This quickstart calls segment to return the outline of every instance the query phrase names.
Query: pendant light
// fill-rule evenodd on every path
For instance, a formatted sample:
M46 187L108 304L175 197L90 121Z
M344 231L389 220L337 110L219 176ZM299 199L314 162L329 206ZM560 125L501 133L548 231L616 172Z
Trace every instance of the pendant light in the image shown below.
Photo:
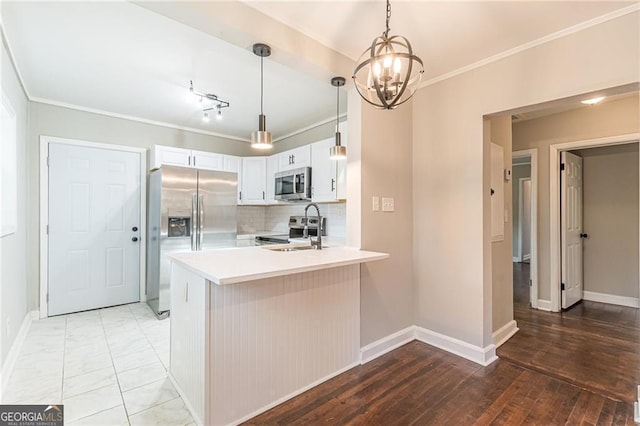
M263 112L263 63L264 57L270 56L271 50L268 45L261 43L257 43L253 45L253 53L260 57L261 71L261 91L259 123L259 126L257 131L252 132L251 139L251 144L252 148L261 149L270 149L273 147L272 140L272 136L270 132L266 131L266 117Z
M336 122L335 145L330 148L330 158L333 160L341 160L347 158L346 153L346 147L341 145L341 134L339 130L339 99L340 87L345 86L345 78L341 77L333 77L331 80L331 84L336 87L337 95Z
M357 91L364 100L377 107L385 109L392 109L410 99L418 88L424 71L422 60L414 54L410 42L403 36L399 35L389 36L389 25L391 14L390 0L387 0L386 19L386 30L381 36L374 39L370 47L366 49L360 58L353 74L353 78Z

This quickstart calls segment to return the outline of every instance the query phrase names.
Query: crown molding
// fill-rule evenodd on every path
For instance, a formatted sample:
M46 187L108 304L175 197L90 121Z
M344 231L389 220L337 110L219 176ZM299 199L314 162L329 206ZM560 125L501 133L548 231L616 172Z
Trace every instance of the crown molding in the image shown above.
M13 51L8 40L1 14L0 15L0 32L2 37L2 41L5 48L9 57L11 64L15 72L21 87L27 99L30 100L31 98L26 85L17 65Z
M323 125L331 122L335 120L335 117L328 118L292 132L274 139L273 142L275 143L293 136L300 134L304 132ZM347 113L343 113L338 116L340 120L341 120L347 117Z
M452 71L430 79L420 84L419 89L427 87L492 63L554 40L559 39L578 32L632 13L640 11L640 2L615 11L614 11L547 35L497 54L467 65Z

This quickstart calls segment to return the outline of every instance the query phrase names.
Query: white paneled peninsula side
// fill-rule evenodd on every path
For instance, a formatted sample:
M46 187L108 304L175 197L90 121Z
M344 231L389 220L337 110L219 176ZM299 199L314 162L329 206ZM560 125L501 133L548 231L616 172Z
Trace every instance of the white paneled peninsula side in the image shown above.
M172 254L171 293L171 347L170 376L198 423L209 425L238 424L360 363L360 264L387 258L388 254L364 251L346 247L328 247L321 250L277 251L262 247L247 247Z

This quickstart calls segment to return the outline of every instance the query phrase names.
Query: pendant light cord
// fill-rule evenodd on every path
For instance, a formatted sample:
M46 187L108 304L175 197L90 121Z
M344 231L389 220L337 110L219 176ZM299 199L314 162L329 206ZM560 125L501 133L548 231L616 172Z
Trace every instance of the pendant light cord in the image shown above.
M264 58L261 56L261 96L261 115L263 115L263 62Z
M387 0L386 17L386 30L384 33L384 37L387 38L390 30L389 24L390 24L391 11L390 0Z
M339 94L340 86L336 86L337 88L337 97L336 116L336 132L339 132Z

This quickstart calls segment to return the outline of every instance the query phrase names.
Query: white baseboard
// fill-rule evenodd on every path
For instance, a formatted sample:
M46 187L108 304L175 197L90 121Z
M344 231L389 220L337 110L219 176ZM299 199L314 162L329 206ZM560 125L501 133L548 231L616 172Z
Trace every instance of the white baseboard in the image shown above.
M500 347L504 343L510 338L517 332L519 331L516 321L512 320L496 331L492 334L494 344L496 348Z
M618 305L636 308L640 308L640 299L631 297L621 296L602 293L592 292L588 291L584 291L583 296L584 300Z
M2 366L0 382L0 395L4 394L15 365L21 350L23 344L33 320L37 320L39 317L39 311L31 311L26 314L21 325L21 326Z
M411 326L406 328L369 344L360 349L361 355L361 364L367 363L399 347L416 339L415 330L415 326Z
M548 311L550 312L551 310L551 302L548 300L546 300L538 299L538 308L539 310Z
M496 348L494 344L489 345L484 348L479 347L455 338L445 335L417 326L416 327L416 339L422 342L439 348L472 361L481 365L486 366L498 359L495 353Z
M525 261L530 260L531 256L531 254L530 254L523 255L523 259L522 257L523 261Z
M324 382L329 380L359 365L359 362L354 363L349 365L316 381L293 392L261 408L248 415L236 420L228 425L239 425L258 415L267 411L276 406L305 392L310 389L319 385Z
M636 423L640 423L640 402L636 401L635 403L634 401L634 422Z

